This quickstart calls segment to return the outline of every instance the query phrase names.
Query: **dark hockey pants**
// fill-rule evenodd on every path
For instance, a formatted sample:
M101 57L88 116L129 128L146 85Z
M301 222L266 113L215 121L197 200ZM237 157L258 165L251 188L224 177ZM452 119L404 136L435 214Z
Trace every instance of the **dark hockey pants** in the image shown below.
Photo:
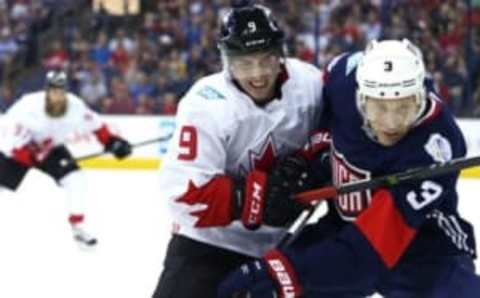
M43 161L34 167L45 173L54 179L57 183L68 174L79 169L78 165L68 150L65 146L59 146L54 148ZM13 191L15 191L23 180L30 167L24 165L12 159L7 157L2 153L0 151L0 186L3 186Z
M216 297L217 289L220 283L227 275L231 271L238 268L242 264L253 259L240 254L189 239L183 236L173 235L168 247L167 253L164 263L164 268L154 294L152 298L181 298Z

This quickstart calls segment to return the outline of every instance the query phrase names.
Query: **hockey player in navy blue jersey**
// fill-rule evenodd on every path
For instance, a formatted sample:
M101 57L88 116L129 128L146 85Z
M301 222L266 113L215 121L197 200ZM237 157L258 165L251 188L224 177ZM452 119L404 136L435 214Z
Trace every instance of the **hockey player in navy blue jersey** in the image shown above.
M480 295L480 278L476 275L474 266L475 244L472 226L458 215L456 185L459 173L455 172L399 185L393 187L343 194L331 201L329 214L317 224L318 231L305 232L317 240L305 243L305 235L287 249L270 251L261 259L245 265L230 274L219 288L218 297L234 297L240 293L249 293L251 297L359 297L365 297L377 291L387 298L449 298L453 297L474 298ZM400 41L388 40L369 44L364 52L342 54L329 64L325 73L324 98L326 106L324 119L329 118L325 124L331 134L330 156L333 181L336 185L402 171L464 156L466 152L464 139L452 116L435 93L429 80L425 78L425 71L421 51L407 40Z

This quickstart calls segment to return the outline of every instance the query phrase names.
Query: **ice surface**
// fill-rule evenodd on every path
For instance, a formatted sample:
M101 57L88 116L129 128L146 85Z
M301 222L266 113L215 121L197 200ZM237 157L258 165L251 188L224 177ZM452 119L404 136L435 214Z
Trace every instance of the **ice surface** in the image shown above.
M67 204L62 190L58 189L52 180L38 172L31 171L17 193L0 191L0 297L11 298L43 297L56 298L149 298L155 286L161 270L163 258L170 235L170 221L164 204L158 200L155 171L127 171L87 170L86 175L88 180L90 197L88 204L87 219L89 231L98 237L99 245L95 250L87 251L79 249L72 239L70 228L67 221ZM466 218L476 224L478 235L480 230L480 179L462 179L460 183L460 208Z

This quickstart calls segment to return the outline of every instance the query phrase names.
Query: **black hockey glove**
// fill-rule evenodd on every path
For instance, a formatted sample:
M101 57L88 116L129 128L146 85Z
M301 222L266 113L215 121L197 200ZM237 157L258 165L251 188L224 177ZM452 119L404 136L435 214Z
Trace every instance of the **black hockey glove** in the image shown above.
M273 167L269 173L256 170L252 172L243 180L236 180L234 188L234 195L233 218L241 219L244 226L250 229L257 229L262 223L273 226L285 226L294 221L306 206L295 201L292 195L299 192L307 190L313 187L313 181L310 177L309 168L306 161L299 157L288 157Z
M116 158L121 159L122 159L130 155L132 151L132 147L130 143L127 141L119 137L112 137L107 143L105 146L105 150L112 153Z

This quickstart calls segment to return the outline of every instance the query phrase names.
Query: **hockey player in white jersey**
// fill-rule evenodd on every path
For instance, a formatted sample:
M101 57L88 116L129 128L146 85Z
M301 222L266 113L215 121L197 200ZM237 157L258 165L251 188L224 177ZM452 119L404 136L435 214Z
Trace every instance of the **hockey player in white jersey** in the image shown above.
M81 245L94 246L98 241L84 229L84 212L86 196L86 190L85 179L77 163L65 145L67 139L73 132L93 132L101 143L105 145L105 150L111 152L118 158L123 158L129 155L131 151L131 145L124 139L112 133L108 127L95 112L88 108L82 100L73 94L66 91L67 77L64 71L48 71L46 79L46 90L25 94L9 109L6 115L9 127L7 139L2 141L2 145L0 149L0 188L4 187L12 191L16 190L31 167L36 168L53 178L59 186L65 189L69 202L69 215L68 219L72 229L74 239Z
M288 224L296 218L303 208L291 199L290 194L299 191L307 184L302 173L296 170L301 159L292 157L307 141L322 110L321 93L321 72L313 66L292 58L284 57L284 33L278 26L269 9L263 6L249 4L234 7L223 17L218 42L224 68L222 72L205 77L196 82L180 102L177 117L177 127L160 171L160 183L161 199L168 202L174 222L173 233L164 263L164 268L153 297L160 298L215 297L218 285L227 273L244 261L261 255L276 244Z

